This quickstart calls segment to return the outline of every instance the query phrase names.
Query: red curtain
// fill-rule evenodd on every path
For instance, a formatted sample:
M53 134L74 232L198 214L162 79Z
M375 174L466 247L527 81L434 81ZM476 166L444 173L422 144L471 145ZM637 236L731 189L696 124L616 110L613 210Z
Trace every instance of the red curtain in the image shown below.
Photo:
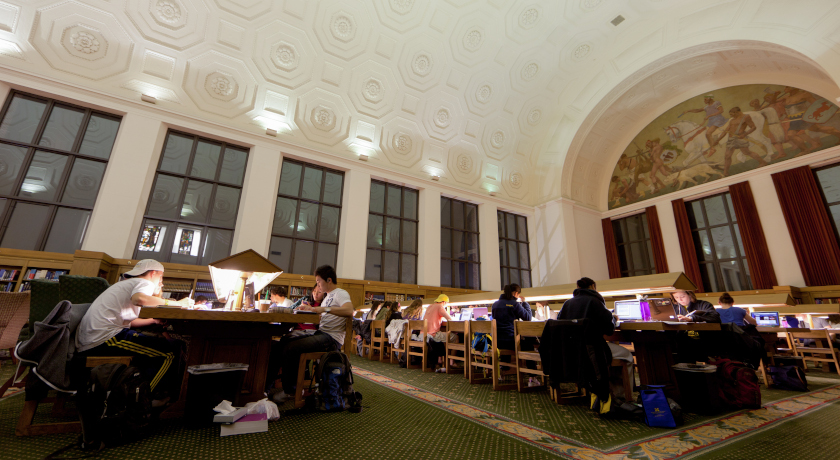
M610 279L617 278L621 278L621 272L617 249L613 229L611 218L602 219L602 225L606 254Z
M772 176L785 219L804 278L807 286L840 285L840 251L831 220L823 200L820 188L810 167L805 166L773 174Z
M752 192L749 183L745 181L730 186L729 191L732 201L749 268L753 289L771 289L778 283L770 256L762 226L760 221Z
M683 199L678 199L671 202L673 208L684 268L684 272L689 279L697 286L697 292L704 292L701 274L695 248L690 224L688 218L685 204Z
M655 206L646 207L646 213L654 260L655 267L657 273L667 273L669 272L662 234L657 211Z

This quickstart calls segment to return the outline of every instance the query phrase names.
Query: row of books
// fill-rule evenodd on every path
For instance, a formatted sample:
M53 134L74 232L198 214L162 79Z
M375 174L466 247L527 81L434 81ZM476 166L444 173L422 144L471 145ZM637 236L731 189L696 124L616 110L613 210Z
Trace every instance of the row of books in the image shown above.
M69 272L66 270L50 270L33 268L27 270L23 275L23 280L46 279L52 281L58 281L60 275L64 275Z
M308 288L296 287L292 286L289 290L289 297L299 297L308 296L312 294L312 289Z
M416 299L422 299L422 296L415 295L401 294L388 294L382 293L366 292L365 297L365 301L372 301L376 300L381 301L412 301Z
M10 283L12 282L3 285L0 285L0 292L13 292L14 287L14 283Z
M1 271L0 269L0 281L15 281L16 277L19 272L19 270L6 269L2 269Z
M192 289L192 281L173 281L164 279L164 283L163 290L169 292L184 292L189 293Z
M214 292L213 282L209 281L197 281L196 284L196 292Z
M840 303L840 298L818 298L814 300L816 304L836 304Z

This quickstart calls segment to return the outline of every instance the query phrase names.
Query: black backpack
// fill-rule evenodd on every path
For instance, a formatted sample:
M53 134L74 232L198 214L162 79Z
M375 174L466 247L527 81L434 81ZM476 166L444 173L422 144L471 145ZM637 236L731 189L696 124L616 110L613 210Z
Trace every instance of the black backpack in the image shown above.
M353 389L353 379L351 366L347 356L339 351L325 352L315 369L312 382L310 384L310 392L314 384L318 384L318 388L306 398L306 408L311 411L342 411L346 409L355 413L361 412L362 408L361 403L362 395Z
M78 392L78 406L82 429L80 444L83 450L100 450L104 447L112 447L140 439L148 434L152 425L151 391L149 383L142 375L139 369L116 363L101 364L92 369L87 384Z

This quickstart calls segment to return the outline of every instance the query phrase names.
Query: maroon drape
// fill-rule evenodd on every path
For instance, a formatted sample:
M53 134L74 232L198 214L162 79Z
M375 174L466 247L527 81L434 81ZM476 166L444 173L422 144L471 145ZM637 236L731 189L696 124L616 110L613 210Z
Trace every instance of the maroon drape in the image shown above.
M697 288L697 292L704 292L700 270L691 230L684 201L683 199L672 200L673 208L684 268L684 272L689 279L694 283Z
M602 219L602 227L607 261L610 279L622 277L616 244L613 229L611 218Z
M778 283L770 256L762 226L760 221L752 192L749 183L745 181L730 186L729 191L732 201L749 268L753 289L771 289Z
M655 206L650 206L645 209L647 218L648 226L656 272L661 274L669 272L662 234L657 211Z
M831 220L823 200L819 186L810 167L805 166L777 173L772 175L777 194L802 272L807 286L836 285L840 284L840 251Z

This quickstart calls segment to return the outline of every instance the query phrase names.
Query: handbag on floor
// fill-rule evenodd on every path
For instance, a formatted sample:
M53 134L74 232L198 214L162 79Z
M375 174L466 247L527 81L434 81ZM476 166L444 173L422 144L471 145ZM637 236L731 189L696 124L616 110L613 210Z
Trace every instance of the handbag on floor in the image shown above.
M797 366L769 366L767 371L773 383L772 387L777 389L804 392L808 391L807 379L802 369Z
M677 426L673 416L669 402L663 391L664 385L647 385L640 393L640 397L644 412L645 423L651 427L674 428Z

